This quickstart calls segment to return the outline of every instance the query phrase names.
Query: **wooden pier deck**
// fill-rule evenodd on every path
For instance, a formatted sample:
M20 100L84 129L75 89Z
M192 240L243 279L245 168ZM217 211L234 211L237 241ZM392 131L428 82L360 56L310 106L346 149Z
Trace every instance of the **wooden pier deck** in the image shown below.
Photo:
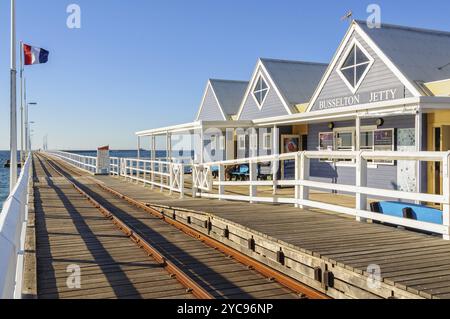
M423 298L450 299L450 243L440 238L378 224L360 223L349 217L317 210L302 210L286 205L270 205L188 198L183 199L127 181L115 177L99 176L95 178L115 190L158 209L169 211L185 212L192 217L205 215L217 224L217 231L208 232L210 236L221 237L221 230L235 228L236 239L223 239L224 243L240 248L255 259L264 260L273 267L289 274L314 288L321 289L330 296L336 298ZM332 272L334 282L331 288L316 280L317 270ZM283 265L274 262L277 249L283 250L286 259ZM257 249L247 249L247 237L255 238ZM376 274L378 268L380 272L380 284L374 282L367 276ZM325 194L322 200L342 200L340 196L330 198L331 194ZM319 192L313 196L322 196Z
M188 198L180 199L167 193L115 177L107 176L88 176L84 173L74 178L92 192L103 205L114 209L131 219L130 224L141 227L138 231L150 239L155 236L165 236L166 229L148 223L149 217L135 207L136 203L143 204L171 218L252 258L332 298L413 298L450 299L450 243L440 238L377 224L360 223L346 216L315 210L302 210L286 205L270 205ZM45 177L40 179L35 203L43 202L41 215L45 215L46 227L39 225L39 214L37 214L38 226L37 247L42 246L48 252L49 242L52 250L62 253L62 257L52 256L53 260L44 259L44 264L39 265L42 248L38 248L38 274L59 271L62 278L64 269L50 268L55 261L64 263L70 254L63 249L57 238L65 238L69 248L70 236L80 237L80 230L73 228L75 214L57 199L58 193L46 194L45 190L53 187L49 183L61 183L58 179ZM276 283L258 282L259 278L254 278L261 289L247 290L243 297L254 298L293 297L290 293ZM74 197L74 210L81 214L88 210ZM77 215L83 223L92 222L93 215ZM61 232L57 230L62 221L58 218L65 219L69 227ZM184 248L182 246L174 256L183 265L182 257ZM219 288L206 284L210 291L224 297ZM83 255L93 256L86 252L86 243L78 239ZM73 172L78 170L58 160L53 161ZM51 209L55 204L62 211L61 215L55 215ZM223 275L223 266L215 270L215 275ZM114 197L111 192L119 192L122 198ZM134 205L122 201L127 198L134 201ZM44 198L38 198L41 186ZM110 297L119 297L110 290ZM50 236L54 237L52 242L45 238ZM194 240L190 245L202 243ZM196 252L205 250L199 247ZM54 229L46 228L55 225Z
M95 180L78 170L74 173L63 168L68 165L58 161L50 161L41 156L35 156L33 168L33 199L35 227L34 247L36 262L36 269L27 268L26 282L36 281L37 289L35 293L37 298L60 298L64 299L97 298L165 298L190 299L195 297L195 292L181 284L180 276L164 268L170 263L182 270L184 276L213 298L261 299L268 298L296 299L304 297L217 250L169 225L95 185ZM111 220L100 213L99 207L112 213L133 231L126 235L118 229ZM148 252L142 249L145 240L165 256L162 263L153 259ZM96 203L91 202L71 184L72 179ZM72 271L78 267L80 271L80 287L73 286L76 273ZM136 243L131 240L136 235L143 240Z

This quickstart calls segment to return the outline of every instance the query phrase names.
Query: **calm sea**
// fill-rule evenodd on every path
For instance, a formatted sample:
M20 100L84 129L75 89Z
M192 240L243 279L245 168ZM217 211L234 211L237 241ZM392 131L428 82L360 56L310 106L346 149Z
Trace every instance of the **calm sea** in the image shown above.
M0 212L4 202L8 196L9 192L9 168L4 168L4 163L9 159L10 155L9 151L0 151ZM137 157L137 150L119 150L117 151L111 151L109 156L116 157L129 158L133 158ZM71 152L87 156L96 156L96 151L71 151ZM141 158L150 158L150 151L141 151ZM165 157L165 151L157 151L156 158Z

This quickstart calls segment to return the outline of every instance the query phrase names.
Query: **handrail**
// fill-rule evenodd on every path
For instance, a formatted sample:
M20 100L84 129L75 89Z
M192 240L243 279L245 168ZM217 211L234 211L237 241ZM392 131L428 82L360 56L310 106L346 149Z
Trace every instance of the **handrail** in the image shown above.
M23 264L23 260L26 230L28 214L29 183L31 176L31 171L32 155L30 154L21 172L20 177L14 189L4 204L3 209L0 215L0 299L20 299L22 290Z
M292 204L300 208L315 208L354 216L359 220L368 219L435 233L442 234L445 239L450 239L450 152L423 152L343 151L306 151L302 152L240 159L193 165L193 196L223 200L246 201L252 203L277 203ZM387 161L441 162L443 170L443 195L422 193L418 190L414 192L410 192L369 187L367 178L370 160ZM372 196L376 198L389 198L399 200L441 204L443 208L443 224L435 224L397 217L374 213L368 210L369 203L368 196ZM310 161L323 159L333 162L338 162L344 160L351 160L351 166L355 171L355 184L351 185L316 181L310 178ZM310 189L316 189L326 191L336 191L355 195L355 202L354 207L346 207L333 203L326 203L315 201L310 198ZM249 165L249 172L246 176L247 181L225 181L225 167L233 165ZM281 161L293 161L295 174L291 179L279 178L278 174ZM258 180L258 165L262 163L271 163L272 181L264 181ZM249 190L247 195L225 194L225 186L247 186ZM296 188L292 195L279 196L276 189L280 186L288 186ZM269 186L273 188L273 196L258 196L258 187ZM218 179L214 180L211 171L213 167L218 168Z
M92 174L95 174L97 171L97 159L96 157L81 155L78 154L59 151L48 151L48 153L55 156L68 162L74 166Z

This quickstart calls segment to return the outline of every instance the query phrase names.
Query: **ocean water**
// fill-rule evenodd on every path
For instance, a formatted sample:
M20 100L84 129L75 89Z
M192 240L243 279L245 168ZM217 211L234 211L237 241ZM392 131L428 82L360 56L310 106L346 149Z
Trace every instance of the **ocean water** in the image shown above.
M4 164L8 159L9 161L10 153L9 151L0 151L0 212L4 202L8 196L9 194L9 168L4 168Z

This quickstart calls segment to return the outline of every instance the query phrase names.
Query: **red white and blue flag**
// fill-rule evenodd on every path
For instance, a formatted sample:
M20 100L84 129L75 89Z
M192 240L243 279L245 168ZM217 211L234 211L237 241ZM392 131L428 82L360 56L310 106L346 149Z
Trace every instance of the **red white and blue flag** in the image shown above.
M25 65L30 65L48 63L49 51L39 48L24 44L23 46L24 54L24 59Z

